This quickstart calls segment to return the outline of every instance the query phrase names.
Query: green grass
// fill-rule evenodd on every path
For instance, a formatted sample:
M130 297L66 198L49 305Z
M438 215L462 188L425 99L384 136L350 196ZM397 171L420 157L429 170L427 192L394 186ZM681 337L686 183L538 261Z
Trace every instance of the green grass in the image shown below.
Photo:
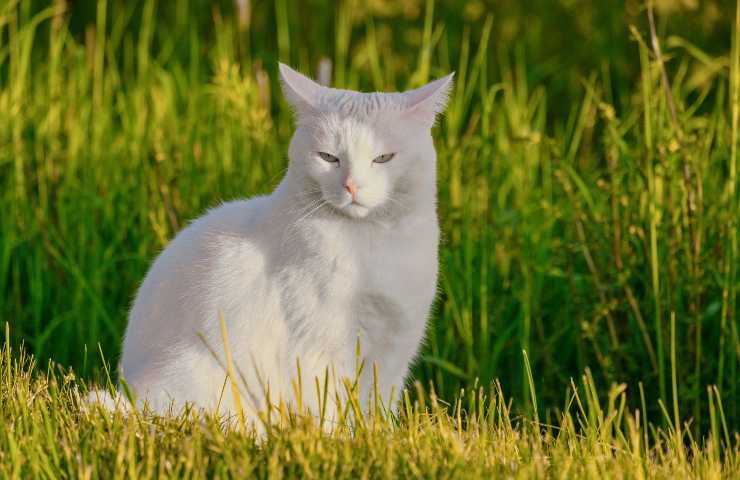
M507 448L523 453L518 468L566 468L565 450L575 448L573 468L609 469L614 461L630 472L699 467L690 462L717 462L719 437L731 453L740 422L738 310L738 119L740 111L740 50L735 6L708 1L700 14L659 7L654 36L663 51L658 59L644 8L622 10L621 3L535 1L539 15L527 14L517 2L467 7L435 1L375 2L310 2L324 14L308 16L309 3L278 1L240 17L232 2L87 0L66 11L63 2L8 0L0 3L0 320L10 324L9 346L24 346L43 367L51 360L89 381L103 379L98 344L110 364L116 364L128 306L151 260L186 223L220 201L267 192L275 186L285 168L292 118L278 91L276 64L279 59L315 75L320 61L329 62L337 87L390 90L409 88L455 69L457 76L449 107L435 132L439 157L439 202L443 233L440 293L414 377L453 406L462 387L469 392L498 380L519 419L513 434L498 423L481 435L466 427L459 437L426 423L419 438L429 446L419 464L435 461L434 441L449 447L449 464L488 467L505 464L492 439L505 434ZM143 460L143 445L177 463L215 448L226 466L247 454L261 468L289 457L297 462L295 443L276 437L268 449L248 447L248 438L223 440L213 428L201 430L193 422L169 422L174 438L147 435L139 446L124 421L78 418L61 377L34 376L23 366L16 383L3 370L2 421L23 423L27 430L6 428L0 463L12 469L21 452L57 448L33 435L87 435L84 457L102 467ZM538 436L528 426L534 421L563 426L562 410L573 380L588 370L589 399L626 385L624 416L607 434L593 423L608 409L593 400L566 437ZM415 425L403 422L366 442L389 436L402 451L386 455L368 448L366 466L390 457L411 470ZM640 410L638 439L647 435L655 455L623 453L634 446L627 413ZM344 436L313 458L339 458L361 441ZM298 428L301 445L322 450L324 444ZM28 414L10 414L5 405L31 405ZM720 399L728 435L721 435ZM182 437L197 442L178 451ZM61 446L48 461L65 459ZM594 441L603 434L612 449ZM531 372L521 358L526 350Z
M339 421L329 433L318 429L314 421L293 411L281 410L261 432L229 428L233 423L214 417L201 418L190 412L164 418L145 415L108 414L95 409L81 409L79 380L73 373L51 367L41 374L31 358L4 345L0 352L0 474L4 478L203 478L207 477L268 478L489 478L602 477L625 478L736 478L740 473L740 449L720 447L730 442L715 390L708 393L715 434L701 443L682 436L679 428L646 426L641 412L626 409L625 385L613 385L605 399L600 399L589 373L583 377L583 384L568 391L565 407L553 424L541 424L536 416L514 417L498 383L464 392L453 405L444 404L433 394L425 394L418 384L415 402L406 395L397 415L388 415L380 406L357 422ZM343 407L348 418L353 413L351 402Z

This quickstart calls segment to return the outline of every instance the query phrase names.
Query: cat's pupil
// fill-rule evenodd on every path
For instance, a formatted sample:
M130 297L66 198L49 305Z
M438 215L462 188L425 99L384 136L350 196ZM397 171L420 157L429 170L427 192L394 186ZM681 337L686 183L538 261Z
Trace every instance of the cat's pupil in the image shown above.
M384 154L377 157L372 161L375 163L385 163L391 160L395 155L395 153L390 153L388 154Z
M335 156L325 152L318 152L319 156L325 161L331 163L338 163L339 159Z

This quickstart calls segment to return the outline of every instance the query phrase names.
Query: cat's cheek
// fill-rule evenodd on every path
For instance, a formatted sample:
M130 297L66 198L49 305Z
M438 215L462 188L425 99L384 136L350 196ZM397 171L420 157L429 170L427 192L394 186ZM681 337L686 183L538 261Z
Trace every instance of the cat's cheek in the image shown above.
M307 167L308 174L315 182L321 185L324 189L333 184L339 182L339 169L332 165L323 161L323 165L313 160Z
M321 159L312 159L312 163L311 168L324 174L337 174L340 170L339 163L333 163L327 162Z

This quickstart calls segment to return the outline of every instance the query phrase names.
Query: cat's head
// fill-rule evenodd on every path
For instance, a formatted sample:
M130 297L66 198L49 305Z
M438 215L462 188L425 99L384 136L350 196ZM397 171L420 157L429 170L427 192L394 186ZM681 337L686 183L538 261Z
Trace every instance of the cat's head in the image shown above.
M290 169L307 179L306 186L310 190L304 198L325 202L335 210L353 218L363 218L374 212L387 212L403 208L417 196L434 192L436 157L431 136L431 129L438 114L445 108L454 73L434 81L420 88L401 93L363 93L324 87L280 63L280 72L284 94L296 113L297 128L290 145Z

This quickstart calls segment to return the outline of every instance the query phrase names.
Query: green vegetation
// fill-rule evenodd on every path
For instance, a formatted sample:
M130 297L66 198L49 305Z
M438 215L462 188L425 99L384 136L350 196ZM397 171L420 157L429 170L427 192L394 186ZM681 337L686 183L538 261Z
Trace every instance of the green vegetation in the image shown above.
M740 421L738 310L740 201L737 146L740 111L740 18L730 1L707 1L696 11L691 0L657 2L654 34L643 2L532 0L529 10L516 1L459 3L427 0L241 2L255 7L241 11L230 1L64 1L0 0L0 321L10 325L0 371L0 470L4 475L67 471L113 473L114 469L183 468L219 472L221 468L302 469L307 476L342 468L347 477L389 468L397 474L470 474L491 470L514 475L572 473L658 476L719 474L720 463L738 472L737 446ZM276 63L279 59L316 76L320 61L331 67L333 85L368 90L403 90L455 69L457 84L438 130L440 213L444 233L439 300L414 377L451 405L449 415L432 408L430 418L421 414L423 396L412 388L410 409L393 428L387 425L324 439L299 424L259 446L250 438L175 419L160 421L165 435L152 434L145 420L78 416L71 393L77 377L52 365L35 374L18 354L21 343L42 366L53 360L86 380L103 379L99 349L115 365L129 303L152 258L185 223L220 201L267 192L277 183L285 167L292 120L277 88ZM512 412L524 415L512 426L494 380L513 398ZM484 384L490 408L467 398ZM577 407L572 382L588 371ZM531 383L521 350L526 350L533 374Z
M426 395L419 389L414 403L407 396L396 416L386 415L380 406L353 426L340 422L330 434L318 430L313 420L282 410L268 429L259 434L224 428L223 419L210 417L203 420L190 413L168 418L116 414L112 416L100 412L80 410L77 379L73 373L53 370L39 375L28 356L14 352L7 345L0 350L0 475L4 478L212 478L430 478L542 478L546 477L687 478L736 478L740 473L740 451L718 447L730 441L715 391L708 395L714 430L712 440L701 445L683 438L679 427L656 429L644 425L645 417L626 409L625 385L615 386L601 400L588 374L579 389L574 386L567 395L566 410L553 427L539 424L534 416L514 420L499 386L472 389L453 405L445 405L434 395Z

